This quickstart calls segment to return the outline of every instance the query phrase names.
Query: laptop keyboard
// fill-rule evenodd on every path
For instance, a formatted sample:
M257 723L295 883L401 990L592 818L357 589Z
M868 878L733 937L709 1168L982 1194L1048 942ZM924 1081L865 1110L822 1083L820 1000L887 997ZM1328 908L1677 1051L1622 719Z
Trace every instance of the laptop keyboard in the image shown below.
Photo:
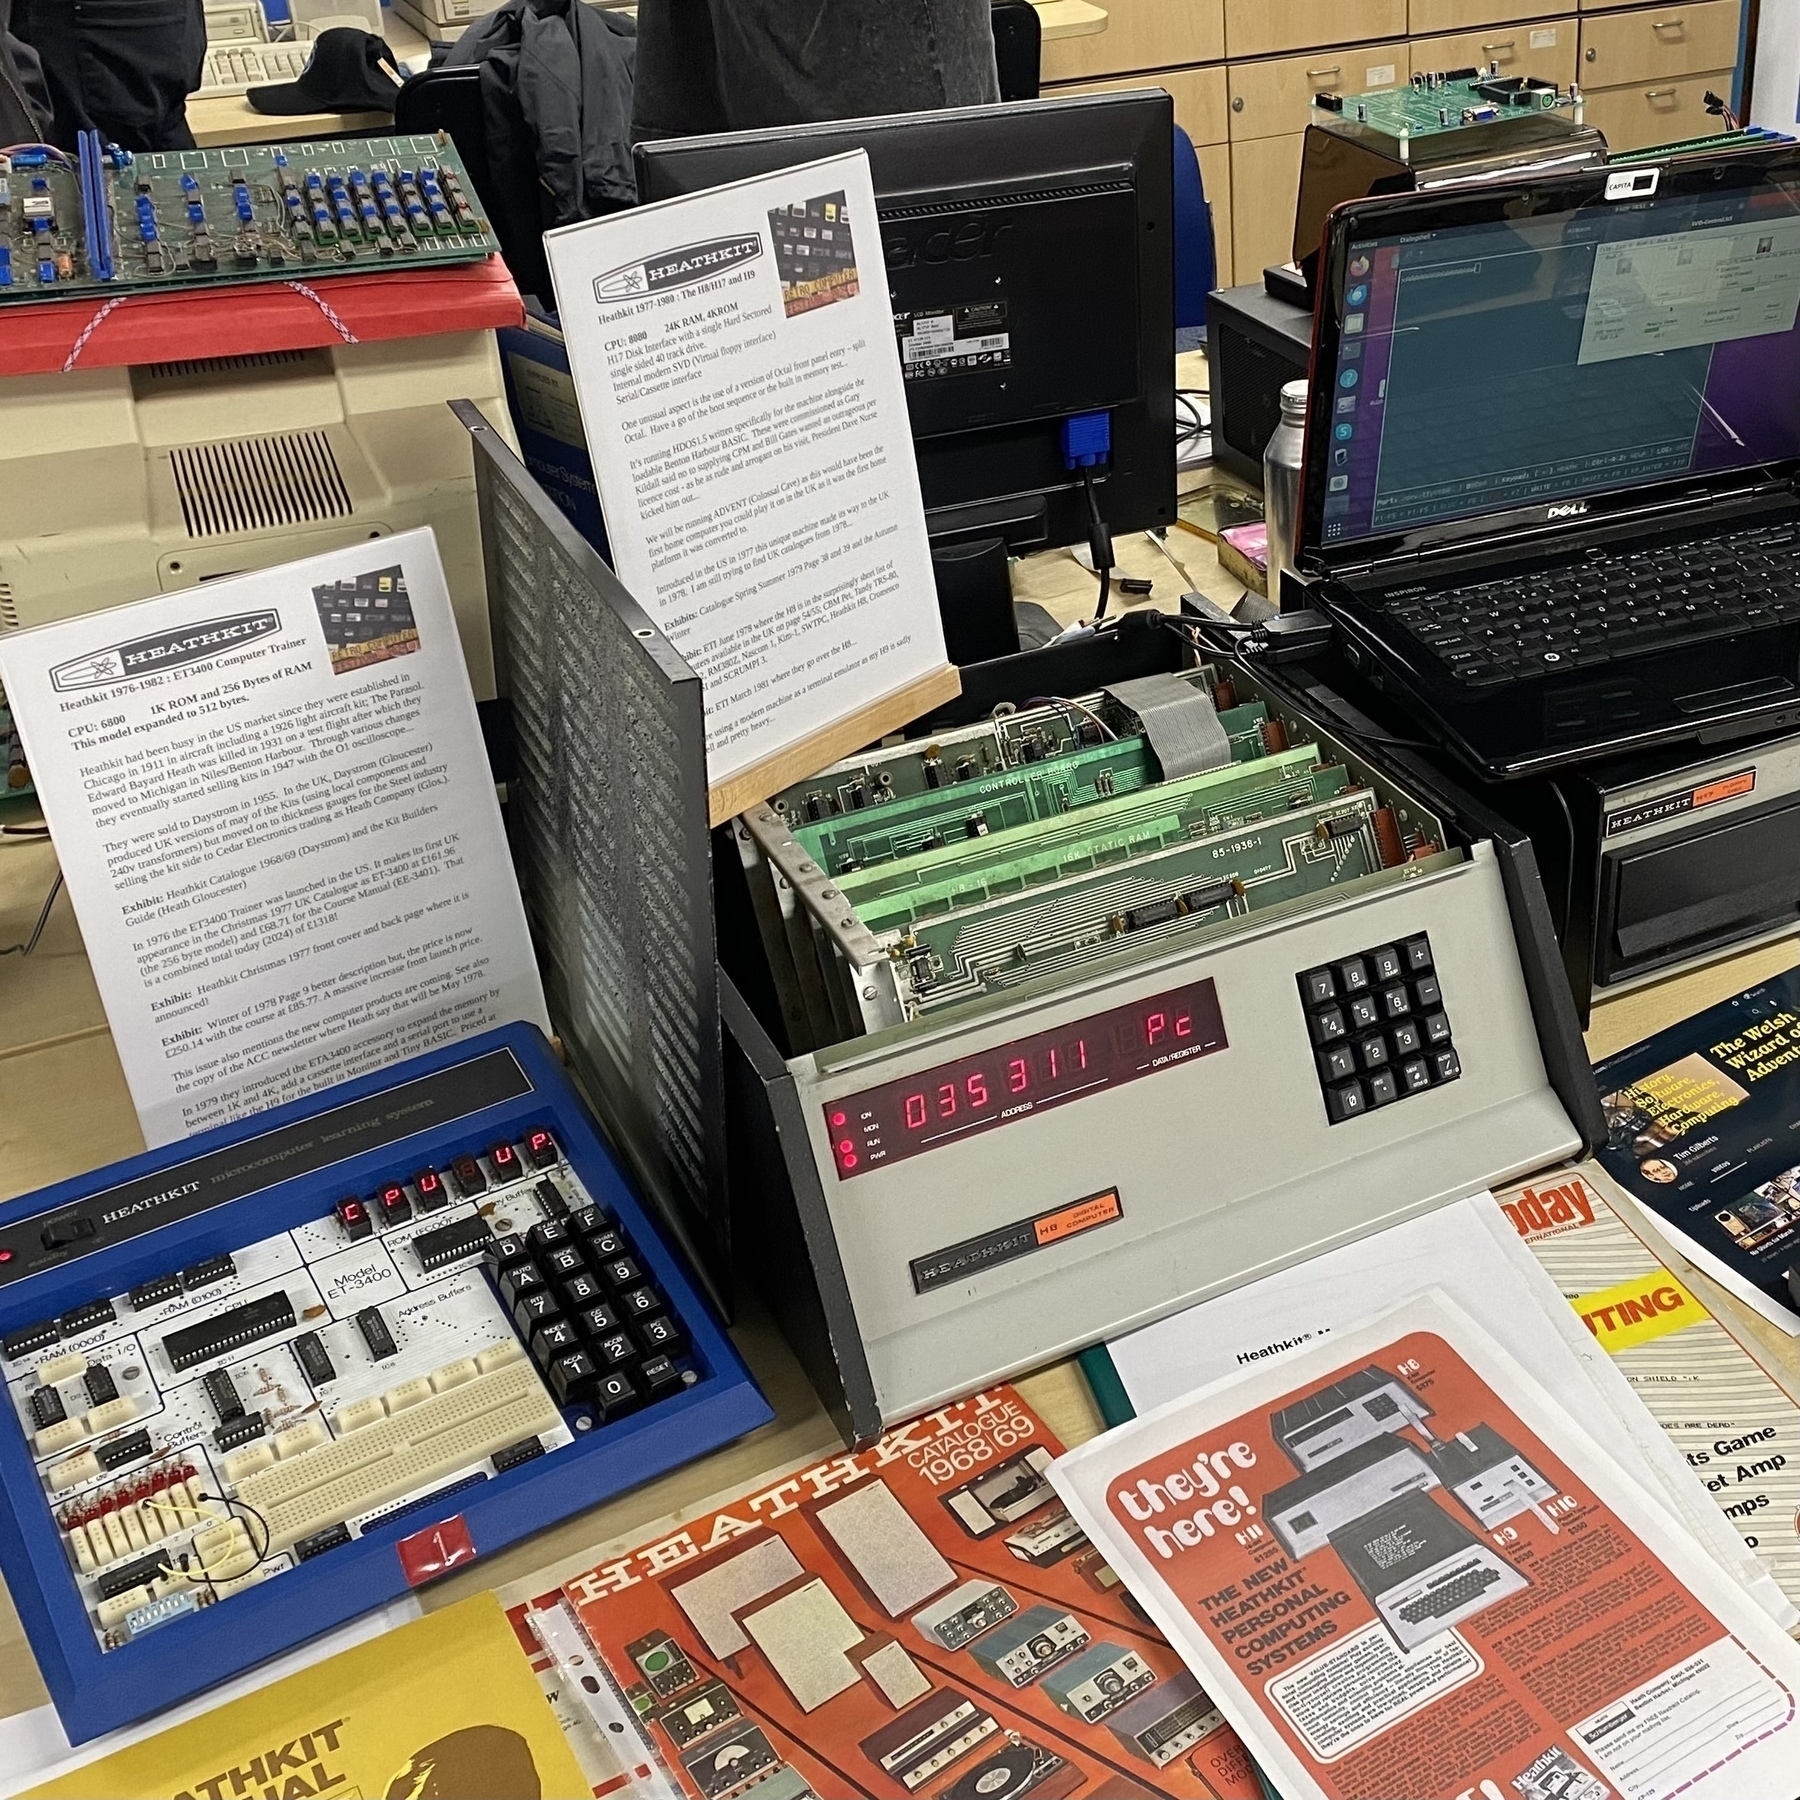
M1472 689L1572 671L1686 643L1800 620L1800 526L1783 522L1720 536L1590 554L1578 562L1426 593L1409 590L1385 600L1384 611L1429 648L1457 681Z

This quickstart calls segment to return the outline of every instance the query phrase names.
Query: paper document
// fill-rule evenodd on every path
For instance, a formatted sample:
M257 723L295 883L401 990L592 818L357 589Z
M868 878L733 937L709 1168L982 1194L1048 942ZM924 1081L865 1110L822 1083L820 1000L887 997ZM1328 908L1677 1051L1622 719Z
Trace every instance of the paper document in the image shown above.
M1790 1601L1800 1604L1800 1409L1602 1195L1603 1176L1564 1171L1501 1194L1503 1210L1595 1342L1631 1387L1721 1513L1771 1571Z
M1501 1800L1760 1800L1789 1791L1800 1760L1800 1650L1697 1546L1659 1502L1622 1473L1550 1393L1446 1295L1433 1291L1307 1348L1173 1402L1059 1458L1049 1476L1074 1516L1212 1696L1285 1800L1393 1800L1394 1795L1464 1795Z
M912 711L957 690L946 657L867 156L860 151L558 230L544 240L617 575L704 681L709 777L714 786L939 671L946 682ZM822 754L795 779L903 720L894 720Z
M242 1117L508 1021L549 1024L434 538L426 529L0 638L0 664L145 1139L154 1146Z
M1217 1380L1320 1342L1430 1288L1440 1288L1492 1334L1503 1339L1532 1376L1554 1394L1616 1467L1659 1495L1716 1559L1784 1629L1800 1621L1800 1614L1741 1539L1689 1465L1522 1242L1508 1214L1486 1193L1442 1207L1216 1297L1114 1341L1107 1348L1132 1405L1141 1415Z

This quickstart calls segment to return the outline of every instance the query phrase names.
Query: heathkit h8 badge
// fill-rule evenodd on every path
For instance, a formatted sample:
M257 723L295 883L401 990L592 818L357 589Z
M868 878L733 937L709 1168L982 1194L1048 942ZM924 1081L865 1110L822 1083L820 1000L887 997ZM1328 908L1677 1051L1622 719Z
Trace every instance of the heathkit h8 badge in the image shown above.
M844 761L737 818L743 924L721 942L760 942L763 965L740 962L720 990L747 1106L733 1152L756 1162L743 1191L759 1228L741 1237L844 1431L858 1441L990 1379L1083 1347L1279 1265L1599 1140L1602 1124L1526 839L1484 818L1420 764L1359 751L1328 734L1276 678L1204 666L1029 705ZM946 1502L971 1533L1003 1528L1010 1479L979 1478ZM1376 1393L1352 1406L1357 1433L1385 1433ZM1038 1563L1059 1550L1035 1527L1013 1552ZM765 995L759 1019L737 990Z

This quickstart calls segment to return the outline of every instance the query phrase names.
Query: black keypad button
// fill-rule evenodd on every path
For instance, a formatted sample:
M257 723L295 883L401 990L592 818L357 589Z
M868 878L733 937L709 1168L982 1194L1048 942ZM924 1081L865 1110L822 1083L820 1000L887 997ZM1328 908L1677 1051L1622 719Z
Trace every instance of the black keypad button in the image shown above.
M1385 946L1369 952L1368 959L1375 982L1384 985L1399 979L1403 972L1403 961L1398 951L1393 946Z
M1368 1078L1367 1087L1371 1103L1377 1107L1391 1103L1399 1098L1400 1088L1394 1071L1390 1068L1381 1070Z
M1322 1082L1330 1083L1347 1079L1356 1073L1356 1059L1354 1049L1346 1042L1315 1052Z
M1415 1009L1424 1011L1436 1008L1442 1000L1441 987L1434 973L1414 978L1411 985Z
M590 1261L597 1265L601 1262L630 1254L631 1246L626 1235L615 1227L610 1226L586 1238L586 1248Z
M1381 1016L1379 1003L1373 993L1363 993L1352 1000L1346 1009L1348 1024L1353 1032L1362 1033L1375 1027Z
M1441 1009L1425 1014L1419 1021L1427 1046L1435 1047L1448 1043L1451 1037L1451 1027L1447 1016Z
M571 1405L594 1398L599 1382L598 1372L592 1360L585 1351L577 1349L558 1358L550 1367L548 1374L549 1384L560 1405Z
M1381 990L1380 1003L1383 1017L1390 1020L1407 1016L1411 1010L1411 999L1405 984L1397 982Z
M523 1299L532 1293L544 1291L547 1285L545 1275L531 1262L513 1263L500 1271L496 1283L503 1303L511 1310Z
M577 1323L583 1335L593 1341L620 1330L620 1321L616 1312L610 1305L602 1303L585 1308L578 1315Z
M683 1333L667 1315L659 1315L642 1321L637 1328L637 1337L648 1354L676 1354L684 1345Z
M1387 1044L1384 1038L1377 1033L1359 1041L1356 1050L1359 1066L1363 1071L1372 1071L1387 1067L1391 1060Z
M596 1205L582 1208L570 1214L567 1222L577 1237L584 1241L612 1227L615 1221L607 1208Z
M1322 967L1304 972L1299 978L1303 1001L1308 1007L1328 1005L1336 998L1336 987L1331 971Z
M1331 1122L1336 1123L1359 1115L1367 1110L1367 1098L1360 1082L1353 1080L1324 1089L1327 1112Z
M565 1304L570 1310L579 1312L591 1306L605 1303L606 1289L590 1272L582 1270L562 1283L560 1290Z
M599 1367L606 1371L633 1363L639 1358L636 1343L626 1331L619 1330L605 1338L595 1341L593 1348L593 1354Z
M530 1254L522 1239L514 1235L509 1234L492 1238L486 1247L484 1253L486 1261L497 1272L518 1264L530 1261Z
M1418 1093L1431 1085L1431 1075L1425 1057L1410 1058L1399 1066L1399 1075L1408 1093Z
M1457 1079L1461 1072L1459 1059L1453 1046L1446 1046L1432 1052L1427 1059L1435 1083L1444 1083Z
M1332 965L1332 972L1340 994L1348 998L1366 990L1370 984L1369 969L1364 958L1358 955Z
M635 1258L628 1256L619 1256L598 1264L597 1274L613 1289L622 1290L634 1287L643 1280L643 1272Z
M1395 1059L1404 1059L1417 1053L1422 1048L1422 1036L1417 1024L1409 1019L1395 1024L1388 1033L1390 1047Z
M526 1241L533 1251L539 1254L573 1244L573 1235L566 1220L551 1218L532 1226L526 1234Z
M1308 1017L1308 1027L1314 1046L1325 1047L1346 1037L1347 1029L1344 1013L1336 1007L1328 1007Z
M1398 948L1409 973L1418 974L1430 971L1434 967L1432 954L1428 938L1422 934L1404 941Z
M547 1289L539 1289L523 1295L514 1303L513 1314L523 1334L528 1335L538 1325L562 1316L559 1299Z
M543 1260L543 1267L547 1275L553 1278L566 1278L582 1272L585 1266L580 1250L572 1244L565 1244L550 1250Z
M633 1410L642 1404L642 1396L629 1375L622 1371L617 1371L601 1378L593 1390L592 1403L608 1422Z
M575 1327L566 1320L558 1318L546 1322L534 1332L531 1344L532 1355L541 1367L546 1367L564 1353L581 1347Z
M659 1355L646 1360L639 1372L639 1379L649 1399L654 1401L674 1392L679 1392L684 1385L680 1373L667 1355Z
M661 1298L648 1285L621 1292L617 1297L615 1303L622 1317L629 1322L646 1319L660 1312L663 1306Z

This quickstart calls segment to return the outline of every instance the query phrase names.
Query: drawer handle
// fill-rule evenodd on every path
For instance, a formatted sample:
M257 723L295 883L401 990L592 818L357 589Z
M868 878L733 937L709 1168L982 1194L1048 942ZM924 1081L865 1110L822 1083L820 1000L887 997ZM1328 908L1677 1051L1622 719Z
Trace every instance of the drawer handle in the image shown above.
M1484 43L1480 46L1484 52L1503 50L1511 51L1515 48L1516 38L1488 43Z
M1318 68L1309 68L1305 72L1307 78L1312 79L1327 75L1333 75L1341 72L1342 65L1330 65Z
M1652 30L1656 32L1663 32L1668 31L1679 32L1685 29L1685 20L1681 18L1652 21Z
M1654 100L1667 97L1675 97L1679 91L1673 86L1655 89L1645 90L1644 97L1648 100Z

